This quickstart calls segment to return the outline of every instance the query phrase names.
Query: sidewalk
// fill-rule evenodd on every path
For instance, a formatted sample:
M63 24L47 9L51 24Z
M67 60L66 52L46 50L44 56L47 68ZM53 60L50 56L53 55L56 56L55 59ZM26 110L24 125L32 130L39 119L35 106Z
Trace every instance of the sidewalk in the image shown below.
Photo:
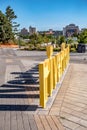
M87 65L85 64L71 64L69 69L63 82L58 94L57 95L52 107L49 114L51 115L55 115L59 117L62 123L66 129L67 130L87 130Z
M66 74L61 86L51 107L45 108L47 109L42 109L39 105L39 92L38 75L38 71L37 66L34 66L34 64L37 65L37 60L32 61L32 57L25 57L25 53L24 52L24 56L17 56L14 51L5 49L0 51L1 56L0 62L1 60L0 69L0 82L4 83L4 84L0 86L0 130L87 130L87 69L86 58L84 61L84 65L82 58L80 64L78 62L76 63L71 63ZM28 53L27 51L27 55L31 55ZM76 61L79 58L77 57ZM23 52L19 52L22 53L23 55ZM32 66L33 63L33 68Z
M32 55L28 52L24 52L26 53L20 52L24 56L20 56L20 57L14 52L17 50L8 49L4 48L6 49L0 49L0 85L1 83L0 88L0 130L64 130L64 129L61 123L58 118L54 115L48 115L39 105L39 89L38 74L37 63L40 62L32 58L27 56L28 55Z

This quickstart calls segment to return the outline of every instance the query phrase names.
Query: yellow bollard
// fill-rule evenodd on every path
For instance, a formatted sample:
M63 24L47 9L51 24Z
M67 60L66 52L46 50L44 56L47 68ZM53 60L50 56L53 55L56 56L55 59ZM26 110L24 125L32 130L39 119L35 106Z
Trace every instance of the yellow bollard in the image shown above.
M53 59L53 89L57 88L56 87L57 79L57 65L56 60L56 56L54 56Z
M45 81L44 74L45 76L44 71L45 66L43 62L39 64L39 74L40 88L40 104L44 109L46 106L46 90Z
M49 71L48 84L48 93L50 97L52 95L53 85L53 61L51 56L49 59Z
M44 61L46 62L41 62L39 65L39 74L40 88L40 104L44 109L46 107L46 103L48 98L48 74L49 76L48 64L49 60L48 59Z
M66 43L62 43L61 46L61 51L65 49L66 45Z
M57 58L57 53L55 56L55 67L54 65L55 69L55 83L57 83L57 76L58 78L57 73L58 69Z
M60 51L60 73L62 77L62 51Z
M53 46L51 45L47 46L46 49L47 51L46 52L49 59L52 55L53 53Z
M64 59L63 60L64 68L63 72L65 70L66 60L66 49L63 50L64 54Z
M61 74L61 68L60 61L61 61L60 57L60 53L57 53L56 57L57 67L57 82L61 81L60 80Z
M69 62L69 46L65 48L66 44L65 46L65 43L62 43L61 48L61 52L56 54L53 58L52 56L53 52L53 46L47 46L47 55L48 59L46 59L43 63L42 61L39 65L39 73L40 89L40 105L44 108L46 107L46 103L48 99L48 96L51 96L52 94L53 89L57 88L56 87L56 83L59 82L62 75L67 66L67 65Z
M64 51L62 51L62 75L64 71Z
M46 49L48 51L46 51L48 59L49 59L49 70L50 74L49 72L48 83L48 92L50 97L52 95L53 85L53 61L51 55L52 57L53 51L53 46L51 45L47 46Z

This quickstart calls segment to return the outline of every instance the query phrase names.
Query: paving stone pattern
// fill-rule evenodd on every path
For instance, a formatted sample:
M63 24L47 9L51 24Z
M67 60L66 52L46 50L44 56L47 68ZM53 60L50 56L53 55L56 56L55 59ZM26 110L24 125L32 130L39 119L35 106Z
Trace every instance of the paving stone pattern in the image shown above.
M3 48L5 49L0 49L0 58L1 62L0 67L1 76L0 96L0 130L52 130L50 129L57 130L64 130L64 129L58 118L55 116L49 116L48 113L48 109L47 112L39 106L39 82L38 63L43 59L40 53L39 51L39 58L37 53L38 60L36 59L32 59L30 55L33 55L29 52L19 52L19 51L7 48L8 49ZM33 58L36 54L34 52ZM19 53L21 53L20 57L19 54ZM41 56L41 59L39 59L40 57ZM29 58L28 56L29 54Z
M59 116L62 123L65 126L66 130L87 130L87 65L85 64L71 64L68 73L67 72L66 76L59 91L58 95L57 95L55 100L51 108L50 113L50 114L54 115L58 115Z
M39 105L39 79L38 66L39 62L46 58L46 52L28 51L21 51L14 49L4 48L0 48L0 130L87 130L87 77L87 69L86 65L87 61L86 58L86 54L82 55L71 54L71 63L66 74L59 90L54 100L53 104L49 107L42 109ZM83 63L84 59L85 57L85 63L84 61Z

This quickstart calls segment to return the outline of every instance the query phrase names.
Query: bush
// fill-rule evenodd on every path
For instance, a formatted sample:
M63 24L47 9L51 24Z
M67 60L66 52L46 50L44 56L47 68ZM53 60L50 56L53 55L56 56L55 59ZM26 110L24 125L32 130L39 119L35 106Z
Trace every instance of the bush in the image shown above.
M73 43L69 46L72 48L77 48L78 43Z
M38 48L37 50L42 51L46 51L46 50L45 46L44 48L40 47L42 48Z
M31 50L36 50L36 48L32 48L26 47L23 49L21 50L33 51Z
M24 41L21 40L16 43L21 46L25 46L26 45Z
M70 49L70 52L76 52L77 51L75 47L74 47Z
M61 51L61 49L59 46L58 48L54 48L53 51L59 51L57 52Z

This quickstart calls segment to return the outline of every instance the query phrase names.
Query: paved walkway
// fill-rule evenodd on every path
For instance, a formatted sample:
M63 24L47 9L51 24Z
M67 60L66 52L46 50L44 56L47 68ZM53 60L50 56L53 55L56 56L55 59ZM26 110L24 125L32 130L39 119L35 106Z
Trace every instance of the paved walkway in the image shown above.
M53 104L51 110L50 108L50 113L51 115L55 115L59 116L62 123L65 126L66 130L87 130L87 65L85 64L71 64L69 69L64 80L60 89Z
M38 66L37 66L39 62L45 58L46 56L45 52L37 52L19 51L13 49L5 48L1 48L0 51L0 130L52 130L64 130L64 129L61 123L58 118L54 115L48 115L46 112L46 110L43 110L39 105L39 84Z
M0 92L0 130L52 130L83 130L87 130L87 77L87 64L86 55L81 60L80 64L76 63L73 58L72 62L69 67L65 77L62 83L61 87L58 92L52 106L45 109L42 109L39 105L39 93L38 66L37 66L39 62L43 60L46 56L45 52L39 52L35 53L29 52L23 52L10 49L7 49L3 48L5 49L0 49L0 85L1 83Z

